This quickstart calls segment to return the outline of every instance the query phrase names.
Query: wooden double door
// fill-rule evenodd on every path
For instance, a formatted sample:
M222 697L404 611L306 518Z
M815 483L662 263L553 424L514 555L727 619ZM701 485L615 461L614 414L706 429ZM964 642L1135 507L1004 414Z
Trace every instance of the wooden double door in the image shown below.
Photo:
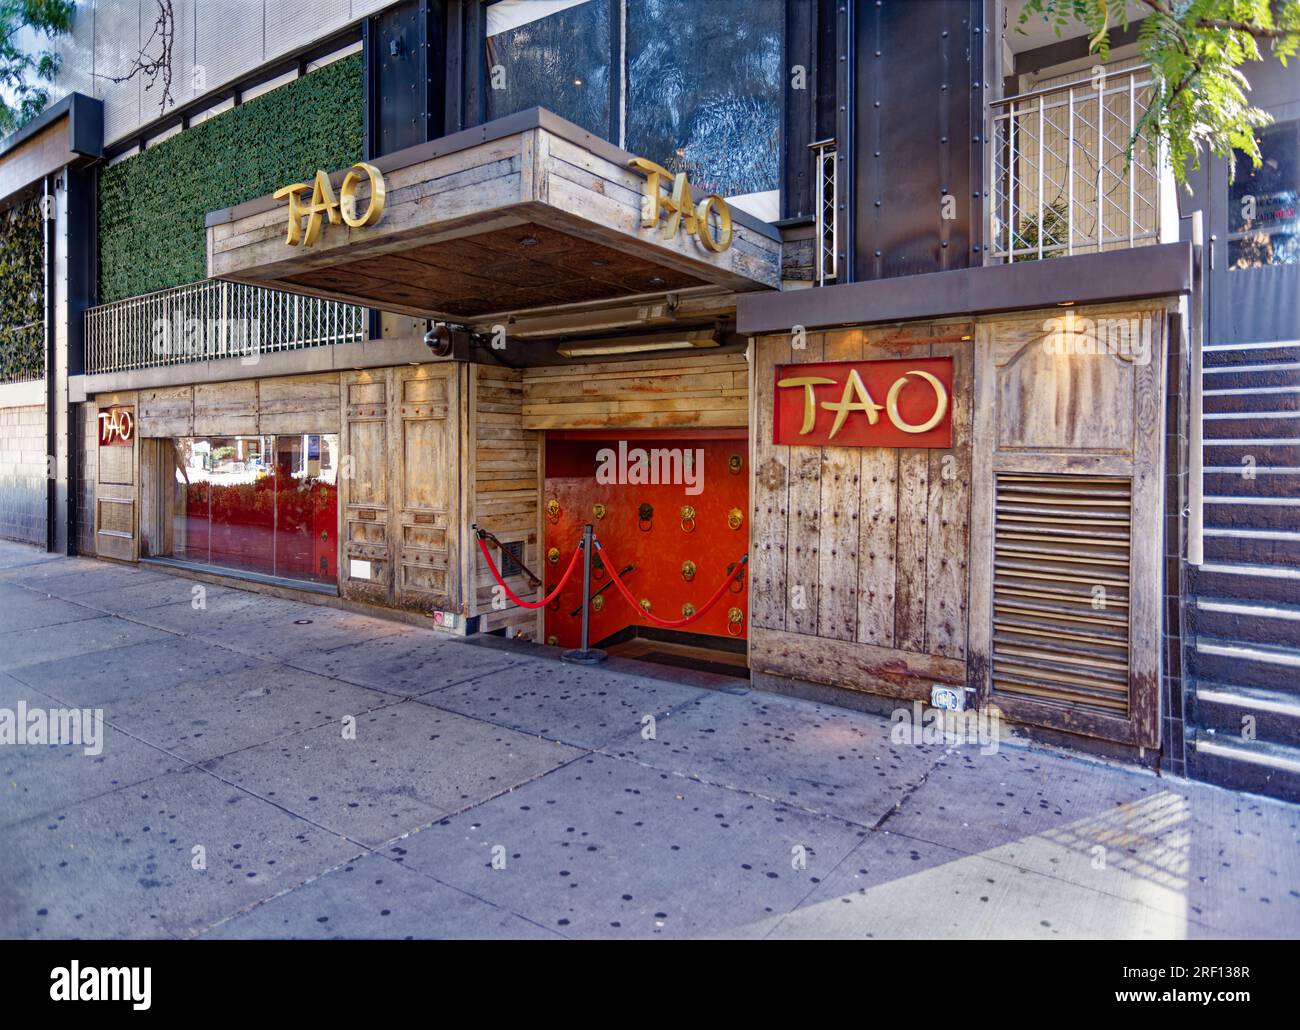
M340 593L347 598L423 611L464 611L459 571L462 396L461 365L450 363L345 372L341 384L343 459L340 472Z

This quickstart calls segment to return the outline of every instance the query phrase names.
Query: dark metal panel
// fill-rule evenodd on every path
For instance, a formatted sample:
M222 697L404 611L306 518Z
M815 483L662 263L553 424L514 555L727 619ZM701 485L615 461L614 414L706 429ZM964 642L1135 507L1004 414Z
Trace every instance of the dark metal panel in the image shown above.
M744 335L788 331L792 324L810 328L1020 310L1052 306L1063 302L1084 303L1125 300L1189 293L1192 285L1192 245L1178 243L1009 264L983 266L877 281L868 281L816 289L744 295L737 300L737 329Z
M408 0L387 10L373 19L371 52L375 61L374 82L377 93L371 156L376 157L425 142L425 87L423 73L424 41L418 0Z
M881 0L877 3L859 3L854 35L858 60L854 72L855 123L858 135L853 150L857 163L855 183L855 280L910 275L968 266L971 260L972 222L979 220L978 179L973 180L970 140L980 132L983 58L983 0L932 0L922 3ZM944 197L956 201L946 212Z
M783 220L812 217L814 212L811 178L812 160L808 146L819 138L816 134L817 105L820 99L817 90L819 84L816 46L819 5L810 3L787 3L785 11L785 32L782 71L785 78L781 147L783 169L781 191L781 216ZM802 85L796 89L795 68L802 68Z

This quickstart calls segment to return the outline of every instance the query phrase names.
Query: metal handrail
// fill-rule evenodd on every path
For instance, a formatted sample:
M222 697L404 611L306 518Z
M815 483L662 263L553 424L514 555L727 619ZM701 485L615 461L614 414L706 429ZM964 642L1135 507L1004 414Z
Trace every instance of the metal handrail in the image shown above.
M1006 262L1159 242L1162 236L1163 197L1170 188L1167 161L1162 157L1151 163L1129 144L1138 136L1144 93L1151 87L1150 66L1144 64L990 101L989 181L992 195L989 210L987 261Z
M108 373L234 357L252 365L261 354L363 341L366 337L366 309L359 306L222 280L204 281L140 295L90 308L85 313L85 366L88 374Z
M1019 102L1023 102L1054 93L1068 91L1090 85L1090 80L1081 80L1073 82L1062 83L1033 90L989 102L989 107L1001 107ZM1147 63L1126 68L1106 72L1106 78L1132 75L1137 73L1151 70L1151 66Z

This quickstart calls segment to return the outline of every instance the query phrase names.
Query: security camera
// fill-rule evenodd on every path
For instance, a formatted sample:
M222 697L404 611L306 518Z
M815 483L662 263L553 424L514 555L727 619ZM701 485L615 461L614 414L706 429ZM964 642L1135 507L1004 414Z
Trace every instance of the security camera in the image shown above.
M432 323L424 335L424 342L436 357L443 358L451 354L453 345L451 328L445 322Z

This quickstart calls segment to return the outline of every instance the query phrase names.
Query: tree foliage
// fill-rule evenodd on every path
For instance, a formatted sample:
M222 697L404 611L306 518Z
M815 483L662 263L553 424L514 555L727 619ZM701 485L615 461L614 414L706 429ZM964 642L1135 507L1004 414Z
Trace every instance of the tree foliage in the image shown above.
M0 136L11 133L41 112L49 100L49 92L45 84L52 82L59 72L60 56L48 46L58 36L67 33L71 27L74 9L73 0L0 0ZM34 53L23 49L20 34L24 28L32 30L41 44Z
M1242 66L1270 55L1285 64L1300 48L1300 0L1130 0L1050 0L1028 0L1019 19L1022 25L1035 16L1045 18L1060 34L1072 23L1081 23L1088 32L1092 51L1104 61L1109 53L1111 30L1129 25L1131 5L1144 13L1137 40L1144 59L1151 67L1152 98L1129 143L1129 155L1140 136L1146 133L1153 159L1160 141L1166 142L1176 178L1181 184L1205 152L1228 158L1235 148L1247 154L1258 168L1261 159L1255 129L1272 121L1269 115L1249 104L1250 83Z

